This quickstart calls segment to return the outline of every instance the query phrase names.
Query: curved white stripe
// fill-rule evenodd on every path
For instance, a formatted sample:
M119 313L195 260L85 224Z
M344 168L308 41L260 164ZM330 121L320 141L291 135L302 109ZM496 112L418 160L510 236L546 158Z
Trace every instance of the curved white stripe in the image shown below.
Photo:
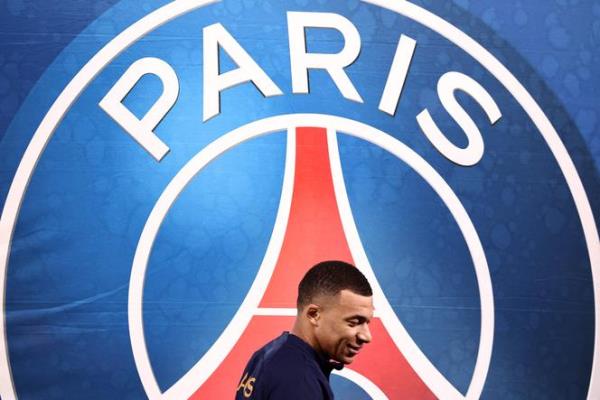
M474 262L482 299L481 308L486 317L482 317L482 330L476 370L487 372L491 351L493 328L493 309L491 285L483 251L471 221L457 198L442 177L423 159L405 144L377 129L359 122L340 117L316 114L294 114L272 117L250 123L225 134L202 150L188 162L169 184L159 198L147 221L138 245L131 276L129 304L130 328L134 357L146 390L151 398L158 398L158 386L154 377L145 346L142 319L142 293L149 255L162 221L179 194L200 170L216 157L231 148L251 138L289 128L288 138L293 138L293 127L308 125L330 127L368 141L390 152L413 168L435 191L451 212L463 234ZM271 243L268 248L269 254L261 266L250 291L232 321L218 340L201 360L164 394L168 399L189 397L210 375L229 352L248 324L271 277L276 259L281 247L286 222L291 202L292 190L293 157L289 156L286 161L286 174L280 209ZM338 182L334 187L338 204L346 218L343 222L346 235L357 264L372 282L376 294L375 301L383 323L396 345L403 353L411 365L435 394L441 398L460 399L464 398L433 366L404 329L386 299L369 265L352 221L346 220L351 214L346 198L336 192L343 188ZM288 140L288 154L292 153L293 140ZM338 171L334 175L339 177L342 172Z
M591 269L594 286L595 314L595 332L593 364L588 393L588 399L600 399L600 240L592 210L583 185L575 166L557 132L541 108L525 88L507 68L487 50L466 34L448 22L427 10L405 0L390 1L386 0L361 0L387 9L405 16L421 24L444 37L466 52L492 74L511 94L529 116L546 142L557 161L573 197L583 229L591 265Z
M295 134L291 129L288 133L285 168L280 204L273 231L266 253L251 288L234 316L221 335L204 355L185 375L162 395L160 391L148 355L145 341L142 316L142 304L143 290L148 261L153 244L159 229L168 211L193 177L211 161L230 148L251 138L257 136L257 132L250 129L240 129L222 137L209 145L188 162L165 189L152 211L143 230L134 259L130 281L129 302L128 306L131 343L135 361L143 385L149 399L176 399L189 398L210 376L222 362L237 342L249 323L265 291L274 269L279 255L287 225L291 204L295 167Z
M344 367L343 369L339 370L333 370L332 373L339 376L343 377L353 382L363 389L374 400L388 400L388 398L383 391L370 380L364 376L353 370L348 367Z
M470 218L459 200L444 180L434 171L429 171L430 167L400 146L398 141L389 136L361 129L356 136L371 142L388 151L414 168L440 196L456 221L465 239L472 258L479 287L481 303L481 331L479 348L473 375L466 398L471 399L478 399L482 391L490 363L493 344L494 322L494 310L493 295L490 274L482 245ZM410 336L391 307L375 275L362 245L348 199L339 156L336 133L334 129L328 129L328 139L332 176L341 219L354 261L369 280L373 288L375 307L381 315L382 322L395 343L419 376L439 399L461 399L465 398L437 369L429 360Z

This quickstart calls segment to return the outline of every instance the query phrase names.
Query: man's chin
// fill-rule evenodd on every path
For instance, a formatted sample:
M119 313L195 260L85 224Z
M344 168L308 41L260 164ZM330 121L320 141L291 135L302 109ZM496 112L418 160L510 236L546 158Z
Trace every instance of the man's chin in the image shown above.
M344 355L333 358L330 359L330 362L334 367L335 368L335 364L339 364L342 368L345 365L351 364L354 360L355 359L355 355L353 356Z
M343 363L345 365L351 364L355 359L356 358L356 354L352 355L347 355L343 356L339 362Z

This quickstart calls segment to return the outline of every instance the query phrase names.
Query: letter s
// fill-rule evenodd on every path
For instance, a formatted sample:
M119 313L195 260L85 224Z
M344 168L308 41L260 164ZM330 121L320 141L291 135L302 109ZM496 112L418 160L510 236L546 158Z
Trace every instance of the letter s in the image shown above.
M432 119L427 109L423 110L417 117L417 121L422 131L436 149L451 161L464 166L472 166L481 160L484 150L484 143L481 133L472 119L454 97L454 92L458 89L463 91L472 97L484 110L491 124L497 122L502 114L491 96L478 82L466 75L455 71L451 71L444 74L438 81L437 90L441 103L450 115L464 131L468 139L468 144L466 148L459 148L447 139Z

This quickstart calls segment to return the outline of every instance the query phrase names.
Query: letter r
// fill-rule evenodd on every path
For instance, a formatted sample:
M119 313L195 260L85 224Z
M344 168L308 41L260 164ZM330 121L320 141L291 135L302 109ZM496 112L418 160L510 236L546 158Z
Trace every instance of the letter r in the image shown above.
M359 55L361 46L360 36L355 26L346 18L340 15L332 13L304 12L287 12L292 84L293 93L309 93L308 74L308 69L322 69L326 70L344 97L351 100L362 103L363 101L361 97L343 69L352 64ZM338 54L308 53L306 47L305 31L307 27L336 29L344 36L344 47Z

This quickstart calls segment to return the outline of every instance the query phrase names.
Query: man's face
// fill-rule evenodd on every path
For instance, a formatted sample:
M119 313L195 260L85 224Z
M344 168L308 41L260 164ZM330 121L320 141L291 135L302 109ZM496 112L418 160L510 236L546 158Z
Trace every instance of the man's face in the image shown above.
M315 329L315 337L321 350L331 358L344 364L350 364L365 344L371 342L371 335L368 325L373 316L373 307L372 296L363 296L347 290L343 290L335 296L327 298L322 304L319 321Z

